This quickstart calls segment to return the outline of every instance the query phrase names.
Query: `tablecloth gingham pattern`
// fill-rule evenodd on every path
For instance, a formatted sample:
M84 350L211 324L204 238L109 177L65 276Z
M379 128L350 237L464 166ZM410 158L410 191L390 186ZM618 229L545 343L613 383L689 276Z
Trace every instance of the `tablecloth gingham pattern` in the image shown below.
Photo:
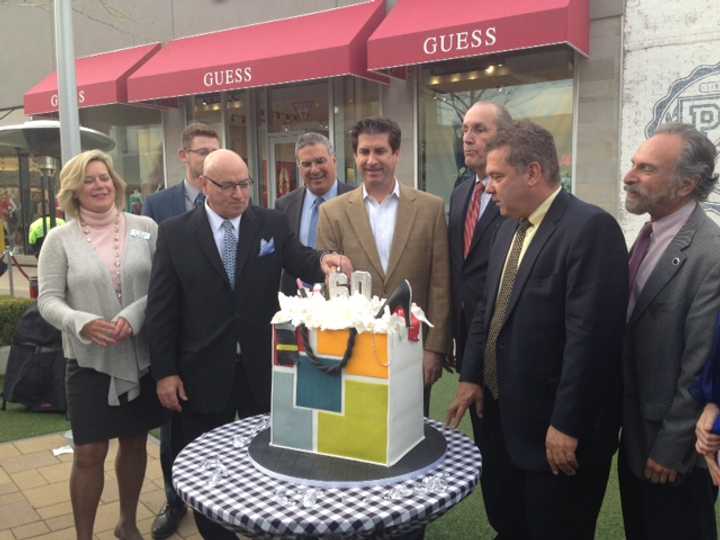
M230 529L249 537L295 539L321 537L330 539L363 538L389 538L417 529L442 515L472 492L480 478L481 456L473 441L461 433L432 420L425 421L442 432L447 442L447 450L444 460L424 477L391 485L358 488L324 489L307 487L273 478L257 470L249 457L247 447L255 433L269 425L267 415L258 415L216 428L190 443L179 455L173 466L173 483L181 498L197 511ZM426 490L428 481L435 489Z

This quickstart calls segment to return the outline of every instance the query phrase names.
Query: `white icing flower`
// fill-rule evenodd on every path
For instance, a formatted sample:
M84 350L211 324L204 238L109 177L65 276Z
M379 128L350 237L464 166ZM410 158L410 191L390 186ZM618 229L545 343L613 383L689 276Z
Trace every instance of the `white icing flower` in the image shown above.
M385 302L374 295L369 301L364 295L354 295L337 297L327 300L320 293L314 293L307 297L294 296L290 297L279 292L280 309L271 320L272 324L291 323L294 327L303 324L310 329L337 330L353 327L359 332L396 334L403 335L406 331L403 318L390 313L387 305L380 319L375 317ZM432 326L421 308L413 303L411 307L411 312L419 321Z

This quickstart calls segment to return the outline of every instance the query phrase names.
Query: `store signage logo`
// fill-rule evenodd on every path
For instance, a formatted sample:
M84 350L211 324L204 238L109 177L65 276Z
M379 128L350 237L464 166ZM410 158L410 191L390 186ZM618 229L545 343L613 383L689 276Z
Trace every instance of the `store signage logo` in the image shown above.
M253 76L252 67L248 66L249 67L240 67L221 70L210 71L203 73L203 85L207 88L226 86L226 85L242 83L251 81Z
M446 53L456 51L461 51L479 48L485 46L489 47L495 45L496 41L496 27L489 27L486 29L474 29L470 31L454 32L454 33L434 35L427 37L423 42L423 53L428 56L440 53Z
M645 133L647 137L652 136L659 125L668 122L679 122L691 124L704 133L713 141L716 146L720 146L720 63L713 66L698 66L686 77L677 80L672 83L667 94L654 105L652 121L646 126Z
M57 92L50 97L50 103L51 107L56 108L58 107L59 98ZM78 98L78 103L82 105L85 101L85 90L78 90L77 94Z
M688 76L677 80L672 83L667 94L654 105L652 121L646 126L645 133L646 137L651 137L660 125L667 122L679 122L691 124L704 133L714 143L716 147L720 147L720 63L713 65L705 65L696 67ZM719 200L720 190L716 187L709 201L705 202L704 206L709 212L720 216L720 204Z

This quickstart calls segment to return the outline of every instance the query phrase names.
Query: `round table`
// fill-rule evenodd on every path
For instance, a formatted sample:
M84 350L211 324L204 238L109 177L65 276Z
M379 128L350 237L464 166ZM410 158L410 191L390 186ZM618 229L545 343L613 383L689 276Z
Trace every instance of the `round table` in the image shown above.
M259 415L227 424L202 435L184 448L173 465L173 484L180 497L195 510L239 534L255 538L388 538L416 530L441 516L473 491L480 478L481 456L474 442L460 432L429 419L425 421L443 433L447 443L446 454L436 467L419 477L389 485L323 489L276 479L262 472L254 466L248 454L248 444L258 432L269 428L269 416Z

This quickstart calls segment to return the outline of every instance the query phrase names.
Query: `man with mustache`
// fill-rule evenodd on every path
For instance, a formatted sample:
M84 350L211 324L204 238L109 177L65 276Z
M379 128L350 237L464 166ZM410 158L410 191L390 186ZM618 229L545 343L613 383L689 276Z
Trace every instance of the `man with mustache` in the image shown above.
M301 135L295 144L295 154L299 170L304 184L276 201L275 208L287 215L291 229L303 244L309 247L315 247L320 206L338 195L350 191L356 187L337 180L336 158L331 144L327 137L319 133L309 132ZM281 282L281 292L290 296L297 293L296 276L283 271Z
M362 186L321 206L317 248L343 253L351 259L356 270L368 271L372 277L372 294L387 298L405 278L410 281L414 301L424 310L433 325L425 335L424 349L425 415L429 414L429 387L441 376L443 359L447 353L449 344L449 276L447 230L442 199L400 183L394 175L400 156L401 130L393 120L385 118L368 118L358 122L351 130L352 145L357 169L363 180Z
M712 348L715 318L720 310L720 229L707 215L699 203L705 200L715 187L719 175L713 174L717 152L712 142L692 126L674 123L660 126L653 136L640 146L624 179L627 211L638 215L649 214L650 219L642 228L632 248L629 265L630 291L623 359L623 424L620 450L619 475L625 530L628 539L717 539L713 505L717 491L695 448L695 424L701 413L701 405L690 396L689 389L698 377Z

